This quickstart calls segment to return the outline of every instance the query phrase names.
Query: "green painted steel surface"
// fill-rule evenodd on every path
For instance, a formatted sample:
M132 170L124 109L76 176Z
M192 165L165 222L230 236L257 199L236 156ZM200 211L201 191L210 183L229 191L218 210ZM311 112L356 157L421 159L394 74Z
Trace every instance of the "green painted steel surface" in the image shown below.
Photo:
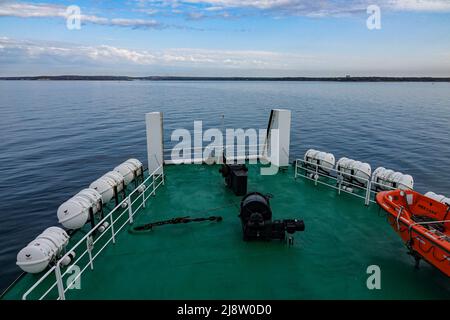
M142 234L130 234L126 227L117 237L117 241L106 248L94 262L94 271L88 270L81 276L81 289L67 290L66 299L431 299L450 298L450 280L425 262L416 271L413 259L374 203L366 207L363 200L346 194L338 195L337 191L301 178L294 179L293 167L274 176L261 176L257 165L250 165L248 190L272 194L271 204L274 218L303 218L306 225L305 232L296 234L293 248L277 241L248 243L243 241L238 211L240 199L226 189L217 166L197 165L165 166L166 183L147 203L147 207L136 215L135 225L182 216L198 217L221 214L223 221L161 226ZM26 274L3 298L17 300L38 277ZM369 265L378 265L381 269L381 290L369 290L365 284L369 275L365 271ZM55 298L55 288L49 296Z

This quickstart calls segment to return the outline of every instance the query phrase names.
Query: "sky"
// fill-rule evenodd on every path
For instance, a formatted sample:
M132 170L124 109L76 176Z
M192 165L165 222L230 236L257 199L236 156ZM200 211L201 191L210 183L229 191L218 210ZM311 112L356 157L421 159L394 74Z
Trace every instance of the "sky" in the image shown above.
M450 0L137 0L18 1L0 0L0 76L22 76L76 74L80 75L181 76L346 76L423 76L450 77Z

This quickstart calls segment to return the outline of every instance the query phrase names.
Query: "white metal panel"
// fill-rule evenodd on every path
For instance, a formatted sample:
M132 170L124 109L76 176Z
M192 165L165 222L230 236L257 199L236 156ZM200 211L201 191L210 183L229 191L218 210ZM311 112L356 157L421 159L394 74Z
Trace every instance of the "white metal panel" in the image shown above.
M146 119L147 141L148 167L149 174L158 169L157 174L163 173L163 166L162 168L163 160L163 114L160 112L152 112L146 114L145 119Z
M281 109L273 109L271 112L271 119L268 128L268 132L266 142L264 147L263 156L266 156L269 161L274 165L279 167L288 166L289 164L290 140L291 114L291 110Z

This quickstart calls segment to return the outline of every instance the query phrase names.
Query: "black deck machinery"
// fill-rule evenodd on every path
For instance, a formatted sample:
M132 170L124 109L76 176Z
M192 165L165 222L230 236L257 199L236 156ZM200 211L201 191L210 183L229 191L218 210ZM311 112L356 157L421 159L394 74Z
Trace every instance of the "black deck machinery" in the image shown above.
M248 169L245 164L227 164L224 157L224 161L219 171L224 179L227 187L233 191L236 196L244 196L240 204L240 212L239 216L241 220L244 241L259 240L270 240L274 239L283 240L287 240L289 245L293 245L293 234L298 231L305 231L305 225L303 220L295 219L272 220L272 212L269 201L270 195L264 195L258 192L247 193Z
M243 236L244 241L255 240L270 240L275 239L282 240L286 240L286 232L288 235L289 245L291 245L293 240L292 236L296 231L305 231L305 226L303 220L294 219L272 220L272 212L269 201L269 196L257 192L253 192L248 194L242 199L240 207L240 215L239 215L242 224Z
M247 194L247 189L248 169L245 164L228 164L224 163L219 171L225 179L226 186L232 190L236 196L243 196Z

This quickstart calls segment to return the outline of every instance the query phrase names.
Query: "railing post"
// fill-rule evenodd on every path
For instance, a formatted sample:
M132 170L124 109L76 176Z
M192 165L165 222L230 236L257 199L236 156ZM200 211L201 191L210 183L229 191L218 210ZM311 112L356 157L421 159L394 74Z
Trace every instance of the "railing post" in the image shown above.
M129 218L130 224L133 224L133 215L132 206L131 199L130 195L127 199L128 209L129 214Z
M317 186L318 176L318 164L316 164L315 177L314 175L315 186Z
M59 261L58 261L55 268L55 273L57 285L59 296L60 300L65 300L65 296L64 287L63 283L62 278Z
M111 213L110 217L110 221L112 237L113 244L115 244L116 240L115 242L115 236L114 223L113 218Z
M369 180L368 179L366 193L365 204L367 207L370 203L370 199L371 185L371 181Z
M144 183L143 188L144 188L142 192L142 204L143 208L146 208L146 204L145 193L146 187Z
M156 179L154 175L153 174L153 178L152 187L153 191L152 191L151 195L154 196L156 195L155 190L156 192L156 187L155 189L157 178Z
M295 171L294 179L297 179L297 172L298 168L297 170L298 166L298 160L295 160L294 164L295 162L295 169L294 173Z
M344 178L340 173L339 173L337 177L338 177L338 195L340 195L341 194L342 182Z
M90 236L89 235L86 239L86 246L89 258L89 262L91 270L93 270L94 269L92 256L93 242L93 238Z

